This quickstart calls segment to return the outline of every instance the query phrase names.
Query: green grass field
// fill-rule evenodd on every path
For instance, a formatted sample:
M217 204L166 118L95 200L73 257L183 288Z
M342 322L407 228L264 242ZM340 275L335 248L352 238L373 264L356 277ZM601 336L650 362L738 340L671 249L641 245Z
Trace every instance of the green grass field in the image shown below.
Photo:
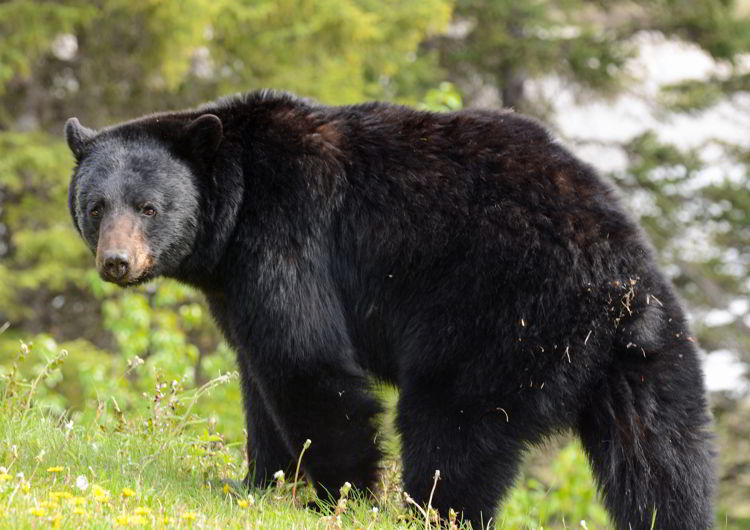
M387 455L374 498L364 498L354 491L336 505L319 504L318 511L304 507L316 497L302 477L287 476L266 490L241 491L229 485L247 472L243 440L227 441L212 422L196 415L196 402L212 400L212 392L225 384L238 384L224 375L191 392L163 384L151 394L142 394L143 407L122 411L113 396L100 395L95 413L79 415L76 422L67 414L57 414L36 403L33 397L59 369L61 355L47 361L34 379L24 379L11 367L0 374L0 528L107 528L118 527L167 528L396 529L437 528L435 513L410 506L399 486L398 442L392 428L392 408L396 395L393 390L382 389L383 400L391 405L381 424ZM558 452L552 447L539 451L496 517L498 528L607 528L607 515L599 504L585 458L577 443L565 443ZM440 514L444 525L461 529L460 520L452 524L447 514Z

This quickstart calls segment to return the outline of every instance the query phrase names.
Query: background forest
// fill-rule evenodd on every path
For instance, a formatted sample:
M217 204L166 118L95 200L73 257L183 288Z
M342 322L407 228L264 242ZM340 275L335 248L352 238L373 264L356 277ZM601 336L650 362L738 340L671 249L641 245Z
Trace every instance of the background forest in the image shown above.
M174 282L161 281L126 291L101 281L70 220L66 201L73 160L61 137L65 119L74 116L93 129L150 112L194 106L221 95L261 88L285 89L332 105L382 99L440 111L472 106L507 107L538 117L550 125L565 144L616 182L630 207L647 229L663 263L685 300L706 359L721 452L719 518L722 528L750 528L750 401L745 373L750 351L750 0L214 0L0 0L0 375L0 395L7 397L10 381L45 380L34 388L34 403L79 425L98 425L103 430L153 410L153 401L142 397L167 383L174 392L211 387L200 399L172 404L187 429L195 415L195 428L240 450L244 438L238 381L217 376L234 372L233 354L224 346L198 293ZM513 498L520 505L518 518L506 511L508 528L545 522L547 529L584 517L606 524L606 517L590 497L583 505L565 505L569 489L594 490L575 445L561 453L573 464L534 453ZM8 466L11 443L0 438L0 466ZM47 361L67 351L65 362L51 371Z

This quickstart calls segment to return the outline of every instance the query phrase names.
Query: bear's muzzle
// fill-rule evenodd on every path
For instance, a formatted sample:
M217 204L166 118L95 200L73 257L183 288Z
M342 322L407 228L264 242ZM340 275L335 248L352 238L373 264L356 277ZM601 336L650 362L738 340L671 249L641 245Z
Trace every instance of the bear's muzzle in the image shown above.
M106 281L112 282L123 286L137 282L147 271L151 264L150 251L145 235L135 215L128 213L121 213L103 220L98 240L96 256L96 266L101 278Z

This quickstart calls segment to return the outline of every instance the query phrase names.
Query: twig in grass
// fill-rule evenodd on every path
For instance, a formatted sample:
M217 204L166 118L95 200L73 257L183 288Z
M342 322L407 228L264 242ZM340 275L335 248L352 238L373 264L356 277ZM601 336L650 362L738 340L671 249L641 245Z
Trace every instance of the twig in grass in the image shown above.
M136 355L131 359L128 360L128 368L120 377L121 380L127 377L135 370L146 362L142 358Z
M187 427L196 424L205 423L207 419L190 420L190 413L200 397L222 384L226 384L238 376L238 372L230 372L219 376L207 382L197 389L192 396L185 398L190 403L182 415L165 415L161 417L175 422L172 427L175 433L179 433ZM171 437L165 437L163 442L155 453L144 460L144 462L140 465L145 466L149 464L162 453L171 440ZM97 410L97 420L99 415Z
M19 481L19 482L15 487L12 492L8 500L7 505L11 507L14 498L16 494L19 490L21 487L21 482L23 481Z
M311 445L311 439L306 439L303 445L302 451L299 456L295 472L293 487L292 492L292 502L294 503L296 500L296 491L300 468L302 459L305 452Z
M425 519L425 530L429 530L430 526L430 511L433 510L431 504L436 486L438 481L440 477L440 470L435 471L433 486L431 491L426 509L423 509L405 490L403 493L406 502L414 506Z
M433 484L428 501L427 510L426 509L427 515L425 522L425 530L429 530L430 525L429 516L432 509L431 505L438 481L440 477L440 471L436 469L434 476L434 480Z
M449 509L448 519L449 525L449 530L458 530L457 519L457 514L453 508Z
M338 530L342 530L342 523L341 516L347 509L348 496L351 490L351 483L345 482L339 491L339 497L333 514L325 518L327 520L326 527L327 529Z
M38 469L41 464L46 452L43 448L35 458L36 462L36 464L28 480L30 482L31 482L35 475Z
M238 375L235 371L231 373L223 374L207 382L198 389L193 396L185 399L190 401L190 403L183 415L181 420L177 425L175 431L179 432L186 427L192 409L200 397L219 385L228 383L232 379Z
M403 492L406 502L413 505L420 513L423 517L427 518L427 514L423 508L407 493L409 492Z
M33 396L40 381L47 378L52 370L62 365L68 354L67 350L62 350L53 358L47 362L41 372L31 384L28 397L26 404L26 410L30 409L30 404ZM26 347L27 352L29 347L22 343L22 347Z
M124 432L127 422L122 411L119 406L114 396L111 396L111 399L114 405L116 418L118 423L115 430L119 432Z

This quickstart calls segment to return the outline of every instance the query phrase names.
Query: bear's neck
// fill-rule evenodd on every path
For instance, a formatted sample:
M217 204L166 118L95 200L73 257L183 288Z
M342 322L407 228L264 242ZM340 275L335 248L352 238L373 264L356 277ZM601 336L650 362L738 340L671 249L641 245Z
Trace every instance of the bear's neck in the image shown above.
M198 220L198 232L192 252L183 261L174 275L175 279L206 291L216 290L221 282L220 265L225 256L227 248L234 234L237 223L238 213L243 202L244 192L243 172L240 163L221 151L216 157L216 162L211 175L207 175L202 186L203 199Z

